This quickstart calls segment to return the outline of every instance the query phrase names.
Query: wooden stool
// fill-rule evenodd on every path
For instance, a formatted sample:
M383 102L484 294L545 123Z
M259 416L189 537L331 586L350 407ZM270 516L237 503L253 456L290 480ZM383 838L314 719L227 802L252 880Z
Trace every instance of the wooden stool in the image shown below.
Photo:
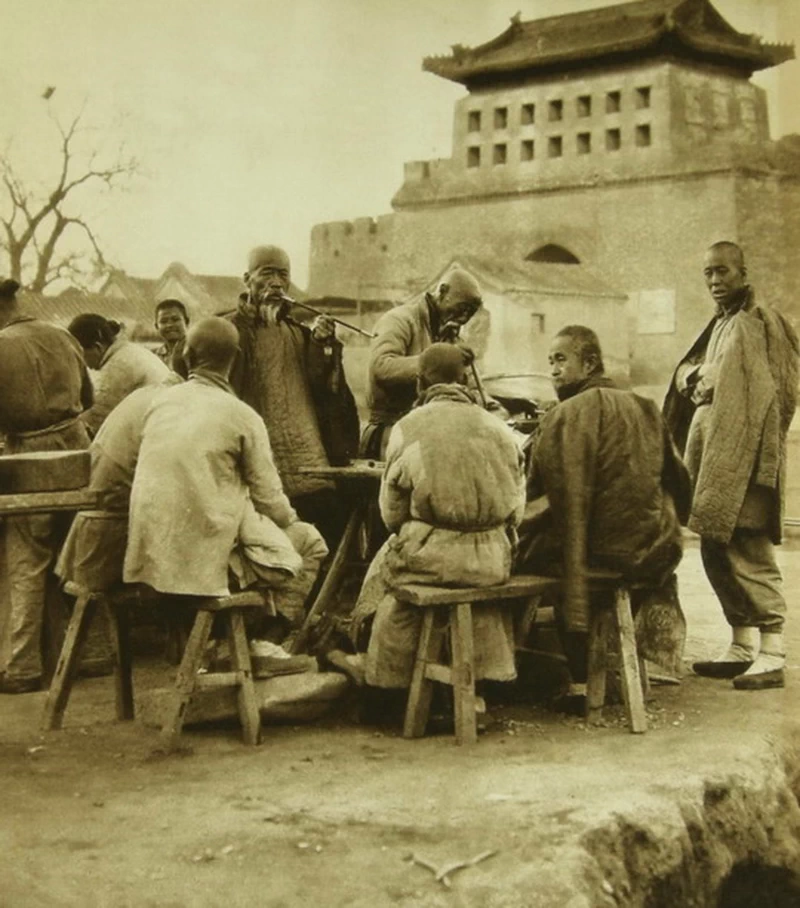
M591 571L589 577L589 587L592 592L609 591L613 594L613 602L610 608L595 608L591 616L588 646L588 662L586 708L586 720L595 724L600 720L606 697L606 684L609 665L608 644L610 636L616 640L618 652L618 666L623 697L631 733L643 733L648 729L644 700L650 686L644 661L638 655L630 598L630 587L616 574Z
M233 687L237 689L239 712L245 743L254 745L260 742L260 715L253 680L249 649L244 624L244 609L264 607L264 598L259 592L242 592L227 597L199 599L186 604L195 611L195 620L179 667L174 692L161 734L168 750L174 749L178 743L187 707L195 690L210 687ZM66 584L65 591L77 597L55 673L46 700L43 723L44 730L60 729L91 619L99 606L109 610L115 656L116 712L118 720L134 719L134 709L129 609L142 601L137 588L124 588L113 595L89 591ZM199 674L216 614L222 616L230 648L232 671Z
M532 575L516 575L504 584L490 587L457 589L419 585L407 585L393 591L399 601L422 608L423 618L406 711L403 734L407 739L424 735L430 708L433 681L448 684L453 688L455 720L455 740L457 744L477 742L477 733L472 604L530 597L561 586L558 579ZM451 665L442 664L440 660L446 634L450 636ZM438 608L446 608L446 621L436 621Z

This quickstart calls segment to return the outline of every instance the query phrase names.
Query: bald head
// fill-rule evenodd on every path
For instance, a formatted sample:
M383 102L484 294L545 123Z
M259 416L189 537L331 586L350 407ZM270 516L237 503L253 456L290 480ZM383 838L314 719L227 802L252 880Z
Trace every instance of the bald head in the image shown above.
M258 246L251 250L248 257L248 271L253 272L265 265L290 272L290 260L288 255L282 248L272 245Z
M267 245L254 248L250 253L248 259L248 269L244 275L244 281L248 288L251 300L258 303L272 303L279 300L287 294L290 286L290 261L286 251L276 246Z
M457 334L459 328L468 322L478 310L482 304L480 287L475 279L468 273L461 269L456 268L450 271L440 286L438 299L436 304L440 314L442 325L453 329L453 334ZM445 330L442 336L447 337L449 332Z
M464 355L461 348L453 344L445 343L435 343L430 346L420 355L419 366L419 385L422 390L435 384L446 383L466 384L466 380Z
M234 325L225 319L211 316L198 322L190 328L186 336L184 356L190 371L201 369L227 377L239 347L239 334Z

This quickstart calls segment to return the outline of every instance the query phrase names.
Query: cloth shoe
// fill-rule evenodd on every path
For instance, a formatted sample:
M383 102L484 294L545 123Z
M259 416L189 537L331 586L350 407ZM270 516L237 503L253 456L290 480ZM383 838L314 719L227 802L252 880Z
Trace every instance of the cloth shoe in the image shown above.
M693 663L693 671L699 676L721 679L731 679L746 672L753 664L759 652L759 636L758 629L754 627L733 627L732 631L733 639L726 652L718 659Z
M785 651L782 633L761 633L761 650L749 669L734 680L734 687L739 690L757 690L775 688L781 688L785 686L784 668L785 664Z

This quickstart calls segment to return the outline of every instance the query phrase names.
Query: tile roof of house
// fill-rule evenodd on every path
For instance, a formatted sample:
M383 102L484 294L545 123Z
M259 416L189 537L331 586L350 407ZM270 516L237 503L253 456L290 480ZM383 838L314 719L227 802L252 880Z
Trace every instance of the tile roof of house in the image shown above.
M98 293L103 294L110 285L114 284L124 296L131 298L137 297L151 301L159 279L134 277L121 270L114 270L110 275Z
M23 311L37 318L64 326L68 325L71 320L82 313L93 312L129 325L138 324L149 326L153 319L152 304L139 298L135 299L112 297L99 293L92 293L75 288L70 288L55 297L24 290L17 294Z
M455 44L450 55L424 58L423 69L447 79L470 86L523 77L538 72L589 62L642 54L668 52L679 56L725 63L750 73L794 58L794 45L765 43L757 36L740 33L727 23L708 0L638 0L632 2L523 22L517 13L504 33L474 49Z

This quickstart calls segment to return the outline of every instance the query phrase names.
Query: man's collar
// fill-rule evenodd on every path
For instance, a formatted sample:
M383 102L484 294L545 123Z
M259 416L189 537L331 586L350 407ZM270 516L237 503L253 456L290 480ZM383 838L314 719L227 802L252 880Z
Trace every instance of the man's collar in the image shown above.
M719 318L733 315L740 311L749 311L754 305L754 294L751 286L746 283L740 290L736 291L736 295L731 305L727 307L717 304L716 309L715 317Z
M219 374L215 372L205 369L199 368L192 370L189 374L189 379L198 381L205 384L209 384L217 387L231 394L235 394L228 380Z
M595 388L616 388L616 384L602 372L591 376L579 382L564 386L556 393L560 402L567 400L585 391Z
M25 322L35 321L37 320L35 316L30 315L22 313L20 313L11 317L6 323L4 327L8 327L14 324Z
M460 402L472 404L476 403L466 386L456 383L437 383L420 392L416 406L422 406L434 400L440 400L444 399L456 402Z

